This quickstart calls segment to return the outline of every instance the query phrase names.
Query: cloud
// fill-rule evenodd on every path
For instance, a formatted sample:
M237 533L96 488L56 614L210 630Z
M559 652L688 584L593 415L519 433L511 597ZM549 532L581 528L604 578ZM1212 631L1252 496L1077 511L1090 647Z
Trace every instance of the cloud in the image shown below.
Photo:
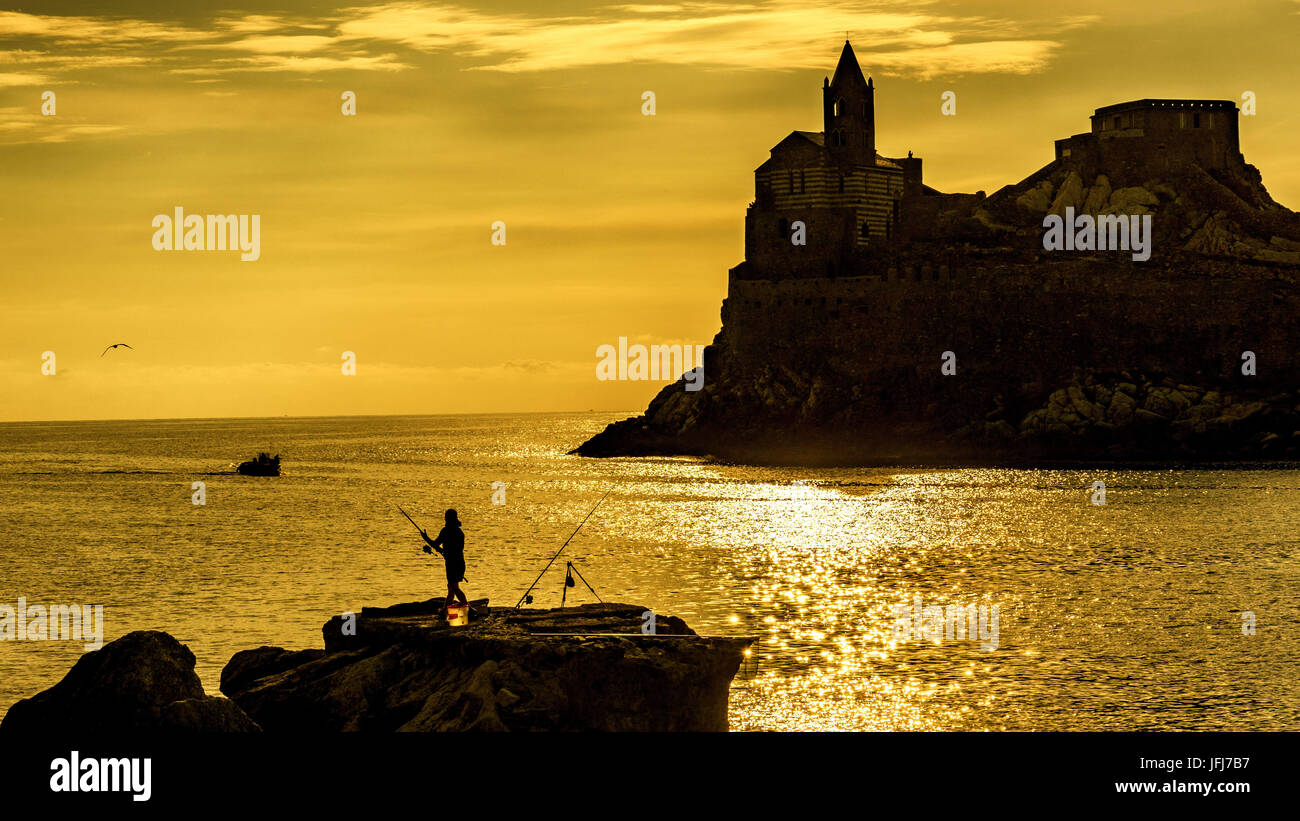
M329 71L347 70L352 71L383 71L396 72L412 68L393 54L382 54L374 56L358 55L341 57L274 55L240 58L225 58L203 67L171 69L171 73L185 75L204 75L245 71L274 70L313 74Z
M395 72L413 67L393 49L446 53L469 62L467 69L511 73L550 71L643 63L760 70L824 69L834 43L847 31L865 68L876 73L910 74L1027 73L1046 66L1061 45L1051 35L1094 22L1092 15L1064 16L1034 23L934 13L927 3L864 3L859 0L827 0L815 8L789 1L609 5L578 15L498 12L427 0L400 0L371 6L348 6L312 19L262 14L218 17L201 26L140 19L0 12L0 40L55 41L60 50L0 51L0 63L21 63L48 71L160 65L173 74L206 75L248 71L311 74L343 70ZM0 85L29 85L49 80L45 74L18 72L0 75ZM128 56L114 50L126 45L134 49Z
M240 33L249 33L281 30L292 24L285 18L278 15L268 15L250 14L243 17L220 18L214 22L218 27Z
M15 65L67 69L106 68L136 66L148 63L148 59L141 56L72 54L25 50L0 50L0 65L10 64Z
M922 74L995 72L1027 73L1045 65L1060 44L1040 36L1016 38L1017 25L990 18L942 16L916 11L916 4L898 5L898 11L848 0L832 0L813 9L790 2L685 4L651 8L637 4L605 7L590 15L553 17L483 12L465 7L405 0L376 6L344 9L337 30L342 38L392 42L423 51L446 51L480 61L473 69L504 72L532 72L645 62L741 69L801 69L825 67L827 46L847 31L863 64L886 73ZM1090 23L1091 17L1075 16L1042 25L1046 30L1061 31Z
M336 38L319 35L270 35L245 37L236 41L201 45L200 48L251 51L266 54L295 54L323 50L337 45Z
M0 12L0 37L19 37L46 38L63 41L126 42L146 40L168 42L191 42L197 39L206 39L218 36L216 32L137 19L78 16L38 15L19 12Z
M50 78L45 75L19 72L21 73L0 73L0 87L12 87L42 85L50 83Z
M1054 41L1040 40L1026 40L952 44L931 48L922 48L905 51L875 53L871 55L873 67L880 69L882 73L910 73L922 79L930 79L939 75L995 72L1013 74L1031 74L1047 63L1061 44Z

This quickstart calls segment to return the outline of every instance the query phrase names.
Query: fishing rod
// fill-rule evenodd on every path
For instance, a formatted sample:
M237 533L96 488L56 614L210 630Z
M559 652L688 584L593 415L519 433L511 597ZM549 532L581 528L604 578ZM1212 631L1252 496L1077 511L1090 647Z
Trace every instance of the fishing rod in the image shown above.
M406 517L417 530L421 533L422 537L425 535L425 532L398 504L397 506L398 510ZM440 555L442 552L440 549L439 551Z
M565 548L572 539L613 489L612 485L611 488L601 497L574 531L561 547L552 557L546 566L518 602L514 609L518 610L529 596L532 590L541 579L555 560Z

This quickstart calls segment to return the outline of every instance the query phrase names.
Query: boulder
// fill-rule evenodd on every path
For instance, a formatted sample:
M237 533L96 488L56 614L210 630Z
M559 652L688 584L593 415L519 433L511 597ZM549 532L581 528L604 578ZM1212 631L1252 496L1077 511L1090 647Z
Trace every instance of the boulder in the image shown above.
M1112 214L1137 215L1150 213L1150 208L1158 203L1158 199L1155 194L1143 187L1127 187L1114 190L1110 196L1105 213Z
M276 647L265 646L250 650L241 651L233 656L222 672L219 686L223 691L229 689L238 690L255 680L295 667L324 655L325 650L311 649L296 651L290 651Z
M1136 401L1133 397L1118 388L1113 392L1111 401L1106 414L1107 420L1117 425L1122 425L1131 421L1137 406Z
M1113 189L1108 178L1105 174L1097 176L1093 186L1088 190L1083 207L1084 213L1091 214L1099 214L1109 200Z
M159 707L156 728L182 732L262 732L260 728L233 702L226 698L207 696L201 698L178 701Z
M1062 182L1059 190L1050 208L1051 213L1063 216L1067 207L1072 207L1078 210L1083 204L1084 185L1080 176L1074 171L1070 171Z
M87 733L149 730L257 732L257 726L231 701L207 696L194 669L196 660L192 652L169 634L157 631L135 631L82 656L60 682L33 697L19 701L11 707L0 726L4 731L53 733L68 732Z
M1035 214L1045 213L1051 205L1054 186L1050 180L1043 180L1032 188L1019 195L1016 201L1018 206Z
M1250 418L1263 411L1266 407L1266 403L1257 401L1246 403L1235 403L1225 407L1221 415L1229 419L1236 420L1245 420Z
M1014 438L1016 434L1016 430L1010 423L1005 420L999 420L995 422L986 423L985 428L986 435L998 439L1009 439Z
M1144 408L1140 408L1133 413L1133 418L1136 422L1144 424L1164 424L1170 421L1168 416Z
M1148 393L1142 407L1146 410L1168 418L1175 418L1191 406L1191 401L1183 394L1176 389L1165 387L1154 387Z

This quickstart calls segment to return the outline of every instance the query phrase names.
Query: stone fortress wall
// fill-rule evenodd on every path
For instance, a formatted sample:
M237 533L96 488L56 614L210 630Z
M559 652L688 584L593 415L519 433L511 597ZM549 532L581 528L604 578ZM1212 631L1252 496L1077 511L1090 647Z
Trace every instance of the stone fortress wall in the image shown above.
M1235 380L1240 374L1241 352L1253 351L1259 360L1259 384L1300 377L1300 316L1294 266L1188 256L1159 268L1097 256L1080 256L1065 261L1017 263L957 254L947 262L923 261L897 266L884 276L768 280L746 279L733 270L723 311L724 337L731 356L749 368L769 363L816 362L870 385L889 373L895 385L900 371L938 379L941 353L953 349L962 368L1017 382L1059 383L1071 368L1120 371L1136 369L1191 378Z
M1068 159L1079 165L1132 166L1158 171L1186 163L1197 165L1207 170L1224 169L1244 162L1239 146L1238 111L1234 102L1225 100L1189 100L1145 99L1098 108L1091 118L1091 132L1055 141L1056 160Z

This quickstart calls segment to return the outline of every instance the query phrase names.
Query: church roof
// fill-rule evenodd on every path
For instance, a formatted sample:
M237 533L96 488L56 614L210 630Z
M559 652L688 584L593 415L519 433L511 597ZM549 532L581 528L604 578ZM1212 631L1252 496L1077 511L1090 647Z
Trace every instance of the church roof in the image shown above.
M795 130L785 137L771 150L772 156L758 167L757 171L770 167L777 158L776 155L781 148L794 140L805 141L814 145L825 152L826 146L824 132L815 132ZM874 160L874 166L882 168L901 169L902 165L900 160L883 156L877 153Z
M810 143L823 151L825 150L824 134L820 132L799 131L797 130L792 132L775 145L771 150L771 156L758 167L757 171L770 166L776 158L777 153L783 153L782 148L795 141Z
M855 83L864 84L869 84L862 72L857 58L848 40L847 39L831 81L831 85L838 85L842 80Z

